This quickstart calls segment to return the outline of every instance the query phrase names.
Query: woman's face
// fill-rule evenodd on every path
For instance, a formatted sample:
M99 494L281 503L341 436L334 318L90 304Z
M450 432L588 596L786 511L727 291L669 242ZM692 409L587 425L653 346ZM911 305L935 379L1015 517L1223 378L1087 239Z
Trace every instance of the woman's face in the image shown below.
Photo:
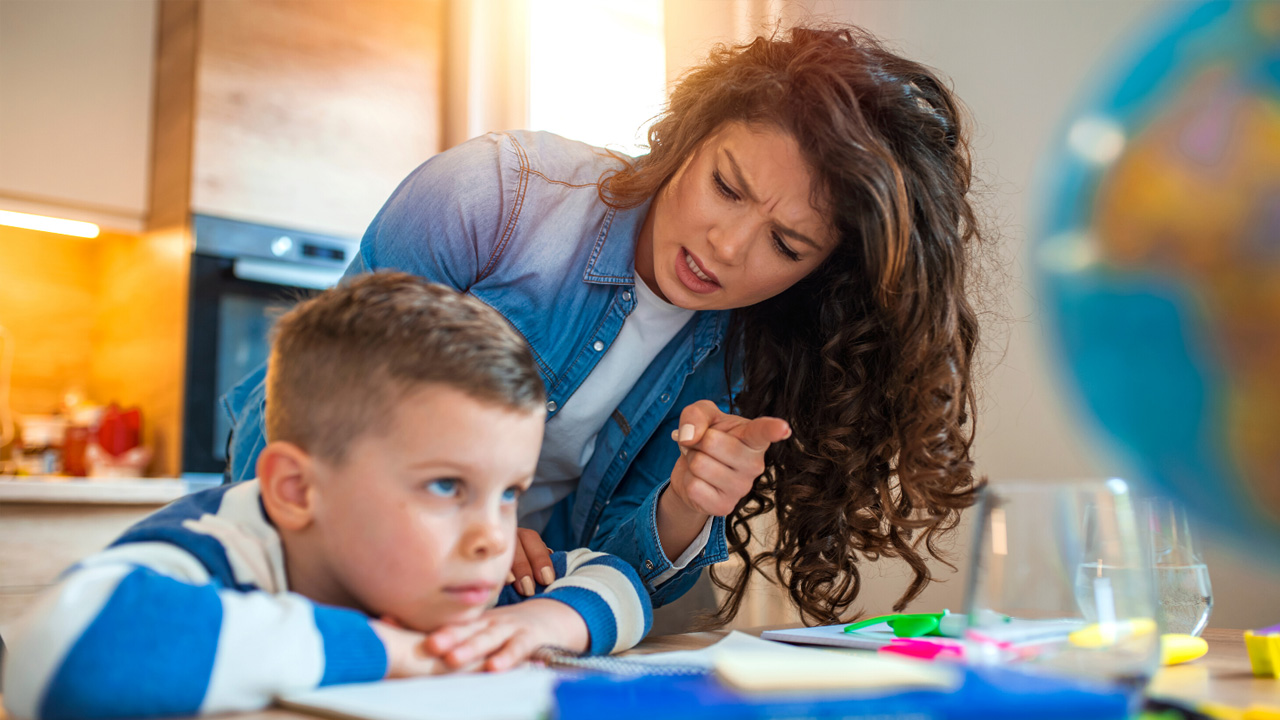
M792 136L773 126L728 122L706 137L654 198L638 239L635 270L651 289L672 304L692 310L716 310L746 307L779 294L817 268L834 250L837 242L826 213L812 205L813 176Z

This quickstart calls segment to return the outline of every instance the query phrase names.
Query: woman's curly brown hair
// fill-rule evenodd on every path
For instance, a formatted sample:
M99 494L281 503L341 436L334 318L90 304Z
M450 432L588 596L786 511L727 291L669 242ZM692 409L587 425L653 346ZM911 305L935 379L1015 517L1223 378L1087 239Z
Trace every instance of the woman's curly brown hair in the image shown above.
M653 196L710 133L729 120L776 126L793 135L817 180L814 207L828 208L840 243L820 268L780 295L734 312L726 348L726 372L731 388L742 378L733 408L746 417L770 415L788 419L794 434L766 451L766 469L727 520L729 550L745 563L733 577L711 576L728 594L713 619L725 623L738 613L751 575L769 562L807 622L838 622L861 590L860 561L899 556L913 569L914 579L894 607L901 610L933 577L921 548L946 563L936 542L958 523L960 511L973 503L978 485L970 456L976 394L971 380L979 325L965 285L970 252L980 234L968 195L972 171L960 107L948 88L928 68L890 53L866 32L848 27L833 29L795 28L782 36L714 50L707 62L688 72L673 91L667 109L648 133L650 152L602 181L601 196L614 207L633 207ZM752 519L776 511L777 536L774 548L751 555Z

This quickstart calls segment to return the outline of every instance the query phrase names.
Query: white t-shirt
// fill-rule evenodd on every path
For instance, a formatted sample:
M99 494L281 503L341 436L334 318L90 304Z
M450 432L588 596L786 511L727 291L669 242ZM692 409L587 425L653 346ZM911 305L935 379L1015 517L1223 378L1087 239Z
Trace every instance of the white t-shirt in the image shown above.
M519 526L541 531L550 519L552 507L576 488L583 469L591 458L598 432L657 355L695 313L663 301L638 276L635 283L636 306L626 319L613 344L604 350L605 354L580 386L563 404L559 412L547 422L540 456L532 486L521 497L519 503ZM681 568L704 547L709 533L710 520L700 536L675 563Z

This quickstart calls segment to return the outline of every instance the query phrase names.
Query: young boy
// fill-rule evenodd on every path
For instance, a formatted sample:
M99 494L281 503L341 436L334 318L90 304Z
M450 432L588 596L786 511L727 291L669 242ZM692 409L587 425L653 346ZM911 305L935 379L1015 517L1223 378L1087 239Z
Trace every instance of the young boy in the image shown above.
M4 704L18 718L135 717L223 712L264 707L279 695L330 684L470 669L512 668L543 644L600 654L628 649L646 634L651 618L648 596L632 568L609 555L582 550L554 555L556 580L525 601L504 584L513 561L517 498L532 479L542 437L544 389L524 340L498 314L477 300L404 274L368 274L301 304L278 321L267 386L266 447L258 461L256 480L196 493L165 507L125 532L112 546L71 568L35 608L12 641L4 669Z

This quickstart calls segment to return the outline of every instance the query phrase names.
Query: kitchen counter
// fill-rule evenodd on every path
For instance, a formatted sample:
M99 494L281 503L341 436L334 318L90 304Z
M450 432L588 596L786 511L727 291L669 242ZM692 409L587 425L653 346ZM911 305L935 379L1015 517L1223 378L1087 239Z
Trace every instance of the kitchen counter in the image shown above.
M55 580L63 570L83 558L104 548L127 529L160 507L188 493L219 484L221 475L189 478L74 478L59 476L0 476L0 636L7 634L22 615Z
M76 478L61 476L0 476L0 503L55 503L78 504L163 505L192 492L218 485L216 479L194 478Z

